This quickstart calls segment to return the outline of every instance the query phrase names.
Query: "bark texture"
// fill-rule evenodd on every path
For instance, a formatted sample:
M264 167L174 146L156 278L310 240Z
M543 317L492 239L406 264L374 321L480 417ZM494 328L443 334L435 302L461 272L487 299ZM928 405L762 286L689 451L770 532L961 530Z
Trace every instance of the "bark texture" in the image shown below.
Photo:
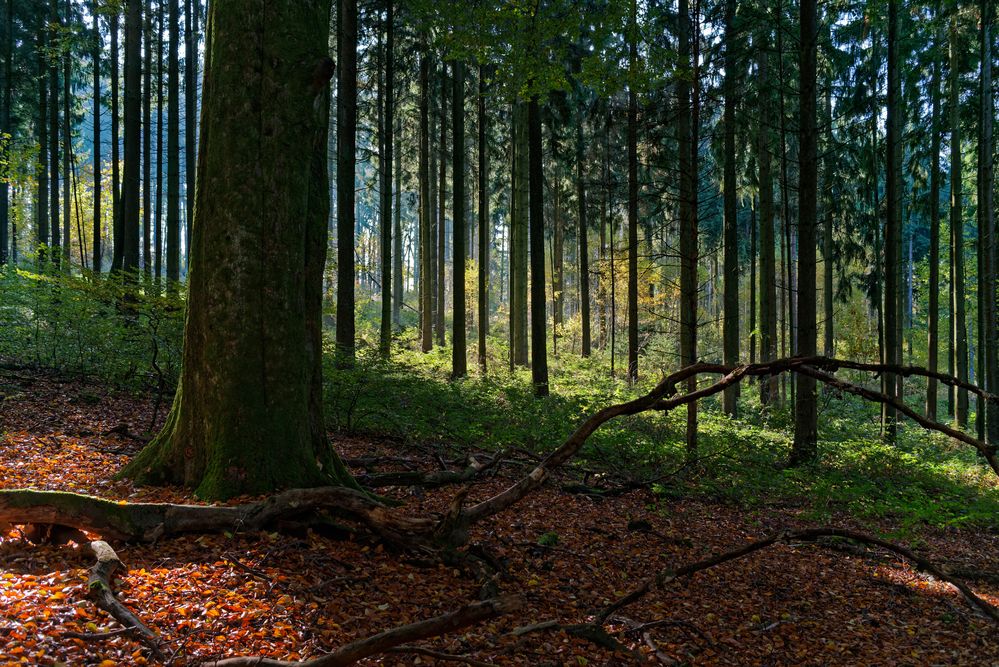
M197 215L192 244L189 303L184 336L184 354L180 385L164 429L123 473L144 482L181 483L195 488L201 498L222 498L278 488L353 482L326 440L321 405L321 352L320 329L321 281L327 243L328 191L325 152L327 82L332 69L326 50L327 2L243 0L212 4L209 70L205 78L202 149L199 161Z

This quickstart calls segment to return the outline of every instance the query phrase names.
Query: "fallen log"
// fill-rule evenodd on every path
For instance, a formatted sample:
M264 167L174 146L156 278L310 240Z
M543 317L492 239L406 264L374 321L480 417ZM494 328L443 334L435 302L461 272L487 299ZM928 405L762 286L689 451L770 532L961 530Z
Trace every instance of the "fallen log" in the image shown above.
M59 524L99 534L104 538L145 542L187 533L255 531L266 529L280 520L318 511L328 511L356 521L388 541L408 546L420 546L435 524L432 519L406 516L360 492L341 487L318 487L284 491L259 502L232 506L221 506L151 503L130 503L65 492L22 489L0 490L0 524Z

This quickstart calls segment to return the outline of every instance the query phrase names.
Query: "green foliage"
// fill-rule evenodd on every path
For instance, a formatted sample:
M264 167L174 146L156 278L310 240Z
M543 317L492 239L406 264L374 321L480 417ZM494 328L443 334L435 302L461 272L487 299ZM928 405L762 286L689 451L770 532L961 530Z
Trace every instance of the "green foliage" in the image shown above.
M0 359L91 377L134 388L175 386L179 373L183 320L183 302L175 298L156 296L114 277L74 276L55 272L41 273L7 267L0 271L0 292L3 296L0 306Z

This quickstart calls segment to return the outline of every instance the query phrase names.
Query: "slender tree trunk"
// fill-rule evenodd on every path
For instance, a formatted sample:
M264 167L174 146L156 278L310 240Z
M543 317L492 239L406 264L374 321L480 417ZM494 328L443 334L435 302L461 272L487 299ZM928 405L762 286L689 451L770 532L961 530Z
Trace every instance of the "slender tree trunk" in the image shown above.
M178 52L180 44L179 11L178 0L169 0L168 14L169 28L167 97L168 101L167 120L167 203L166 226L166 268L167 288L168 294L177 294L180 277L180 204L179 132L180 128L179 105L179 96L180 90Z
M466 242L465 205L465 140L464 117L464 63L457 61L452 66L452 170L453 221L452 278L453 288L452 378L457 379L467 375L465 274L467 246Z
M110 71L111 83L111 150L112 172L112 234L113 246L111 271L121 271L124 259L124 232L122 224L121 161L120 98L120 55L119 48L120 4L111 5L110 28L110 41L111 63Z
M817 0L800 0L800 90L798 224L800 246L799 250L798 331L797 351L804 356L815 356L817 344L816 304L817 155L816 105L817 15ZM814 460L817 455L817 405L816 380L812 377L796 373L795 429L790 461L794 465Z
M163 105L163 37L165 25L164 0L159 0L158 7L157 36L157 115L156 164L157 168L156 179L156 205L154 226L155 248L155 263L156 293L160 294L161 290L163 247L162 228L163 198Z
M0 34L2 38L4 63L3 70L3 88L0 96L0 134L11 134L12 72L13 30L13 0L6 0L4 7L3 28ZM6 167L0 167L0 266L7 264L11 237L10 204L10 188L8 184Z
M677 123L680 179L680 352L681 367L697 362L698 243L696 141L694 101L691 84L685 75L681 75L676 85L679 106ZM687 0L679 0L679 46L680 68L685 71L692 70L690 16ZM697 411L696 402L690 402L687 409L686 440L688 455L693 456L697 449ZM692 378L687 385L687 392L696 390L696 382Z
M550 181L550 189L552 193L552 204L551 273L553 328L552 332L553 350L553 356L557 358L558 354L558 342L562 335L564 328L564 294L566 287L564 265L564 228L561 168L557 142L551 142L550 147L553 176Z
M125 62L124 167L122 193L122 214L121 219L123 247L122 268L129 280L139 268L140 190L140 173L141 151L140 135L141 115L141 60L142 0L128 0L126 7L125 48Z
M450 91L448 87L448 69L446 63L442 63L440 85L440 128L438 194L436 252L436 300L435 321L436 343L442 347L446 345L445 318L446 306L446 258L447 222L446 217L447 185L447 144L448 122L447 105Z
M537 97L532 97L528 105L528 133L529 178L531 299L531 356L532 380L537 397L549 395L549 383L547 362L546 327L544 233L543 170L541 111Z
M393 240L393 263L394 261L392 296L392 321L395 327L401 327L401 310L405 294L404 277L406 266L406 261L403 251L403 240L401 210L401 187L402 171L401 150L393 151L394 157L394 193L395 201L394 205ZM396 116L393 108L393 114L395 118L395 136L402 137L402 131L401 114Z
M750 363L756 363L757 333L757 275L758 253L758 239L756 217L756 201L754 196L751 202L749 230L750 242L750 295L749 314L750 320L749 327L750 331L749 342Z
M355 171L357 108L357 0L337 0L338 57L337 102L337 281L336 344L339 365L351 365L354 359L355 333L355 301L354 288L355 276L354 253L355 215Z
M777 272L775 250L773 177L771 167L771 137L767 120L759 118L757 154L760 210L760 276L761 362L772 361L777 358ZM761 96L769 96L768 60L767 45L770 36L768 32L760 37L758 49L758 81ZM779 399L778 377L770 376L761 380L761 403L765 405L775 402Z
M184 138L185 156L185 246L187 250L185 266L189 266L192 226L194 216L197 134L197 107L198 33L198 6L201 0L185 0L184 38L185 52L184 92L185 124Z
M898 66L898 0L888 0L888 71L886 173L886 219L884 227L884 298L885 364L898 365L901 361L898 354L900 346L897 337L897 305L901 295L898 280L899 257L897 253L901 222L901 175L900 98L901 93ZM885 440L891 443L895 442L897 413L893 406L885 404L882 411L883 429ZM896 398L897 381L894 373L884 373L884 384L887 395L892 398Z
M380 209L381 291L380 347L383 354L388 354L391 345L392 315L392 184L394 109L394 0L386 0L386 43L384 51L384 75L381 88L383 111L380 132L380 146L382 150L379 157L381 205Z
M981 308L983 323L979 335L982 340L981 351L985 371L979 381L984 384L986 390L993 393L999 390L999 338L997 316L996 267L996 228L994 212L993 121L994 114L992 72L992 25L994 18L993 0L981 0L982 22L980 36L981 62L981 75L980 168L980 194L979 199L980 221L979 235L984 276L980 290L983 302ZM986 406L979 400L979 410L984 412L986 425L985 440L990 444L999 443L999 406L992 400Z
M483 375L487 370L487 349L486 345L489 323L489 281L490 259L489 249L491 232L490 228L488 163L487 124L488 120L485 103L485 68L480 64L478 71L477 115L478 119L477 137L478 149L478 327L478 363Z
M513 197L511 217L511 256L510 260L511 288L510 309L511 313L512 365L526 367L528 363L528 338L527 334L528 304L528 268L529 186L529 165L527 103L519 102L514 105L513 140Z
M634 383L638 380L638 188L637 161L637 97L634 89L637 63L637 0L631 0L631 10L628 39L629 47L629 69L632 77L629 82L628 90L627 143L628 177L628 285L627 289L628 345L628 357L627 378L629 382Z
M49 109L49 161L50 227L52 251L50 255L53 263L58 264L62 256L61 249L62 245L60 219L59 146L60 133L59 102L60 92L58 58L57 52L61 47L61 39L55 39L58 35L51 32L59 29L58 2L50 2L49 39L52 52L48 54Z
M835 257L833 235L833 211L836 204L834 193L833 159L834 143L832 105L832 96L833 82L830 77L827 81L824 98L825 146L825 155L822 160L823 172L823 219L823 304L824 314L823 319L824 339L823 352L825 356L831 357L835 355L834 324L834 275ZM825 35L831 38L831 29L827 26Z
M62 174L63 178L62 199L62 208L63 212L62 221L62 256L68 268L71 254L70 213L71 206L70 202L71 188L70 162L72 147L72 122L70 98L71 90L71 59L70 48L67 44L62 54L62 98L63 108L62 139ZM71 12L70 0L66 0L64 7L65 9L64 26L69 27L72 19ZM81 266L86 261L81 257Z
M48 120L49 86L45 58L45 51L48 47L48 30L44 14L39 13L37 35L39 46L37 57L38 91L39 95L37 124L38 138L38 160L36 166L36 179L38 194L36 212L36 231L39 250L39 262L43 264L47 256L46 248L49 243L49 161Z
M735 365L739 358L739 249L735 159L735 120L737 85L735 31L736 0L725 0L725 29L724 128L723 205L724 215L724 256L723 279L724 318L723 341L723 357L726 364ZM726 414L735 418L738 411L739 384L725 389L723 397L723 407Z
M961 44L956 15L951 21L950 50L950 111L951 133L951 201L950 218L953 274L952 295L952 325L955 343L954 349L956 376L963 381L968 381L968 344L966 320L964 252L964 224L963 220L960 115L959 97L960 89L960 74L959 63ZM967 390L957 389L956 394L956 422L961 429L967 427L969 400Z
M102 43L99 26L100 18L98 11L98 0L92 0L90 10L93 17L93 49L91 54L93 71L93 190L92 268L94 272L99 274L102 270L102 260L103 256L102 243L102 150L101 103L101 69L100 64L102 49Z
M591 353L590 298L590 270L589 261L588 230L586 189L584 169L584 138L583 119L579 118L576 125L576 169L578 236L579 270L579 294L581 325L581 351L582 357L587 358Z
M147 6L144 25L144 56L142 111L143 117L142 136L143 140L142 155L143 174L142 197L142 263L144 279L148 285L152 276L151 248L152 238L151 222L152 216L151 184L152 168L152 57L152 6Z
M425 353L432 349L432 310L431 289L432 285L430 264L431 252L431 215L429 165L430 148L429 143L429 58L426 45L422 45L419 76L420 93L419 104L420 121L418 167L419 203L419 275L421 349Z

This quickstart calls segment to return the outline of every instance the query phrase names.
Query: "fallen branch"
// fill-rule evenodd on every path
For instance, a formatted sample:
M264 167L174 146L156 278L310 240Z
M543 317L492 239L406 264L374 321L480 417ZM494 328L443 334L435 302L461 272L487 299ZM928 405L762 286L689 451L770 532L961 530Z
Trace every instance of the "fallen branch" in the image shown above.
M469 604L455 611L425 620L397 627L360 640L354 641L327 655L304 661L284 661L256 656L231 658L202 663L202 667L344 667L367 657L383 653L404 644L452 632L519 609L522 605L522 599L510 596Z
M89 542L90 548L98 560L92 568L88 583L89 594L97 607L105 611L124 626L124 630L136 633L157 657L162 657L156 634L145 625L138 616L117 599L113 590L112 581L115 571L122 565L116 553L108 543L103 541Z
M900 545L866 534L834 527L818 527L801 530L785 530L733 550L674 569L663 570L611 604L597 614L593 623L601 626L613 614L644 597L655 588L662 588L679 579L688 578L699 572L746 556L776 544L797 541L813 542L822 537L837 537L868 545L875 546L895 553L911 563L918 569L957 588L972 606L999 624L999 610L977 595L961 580L931 562Z

